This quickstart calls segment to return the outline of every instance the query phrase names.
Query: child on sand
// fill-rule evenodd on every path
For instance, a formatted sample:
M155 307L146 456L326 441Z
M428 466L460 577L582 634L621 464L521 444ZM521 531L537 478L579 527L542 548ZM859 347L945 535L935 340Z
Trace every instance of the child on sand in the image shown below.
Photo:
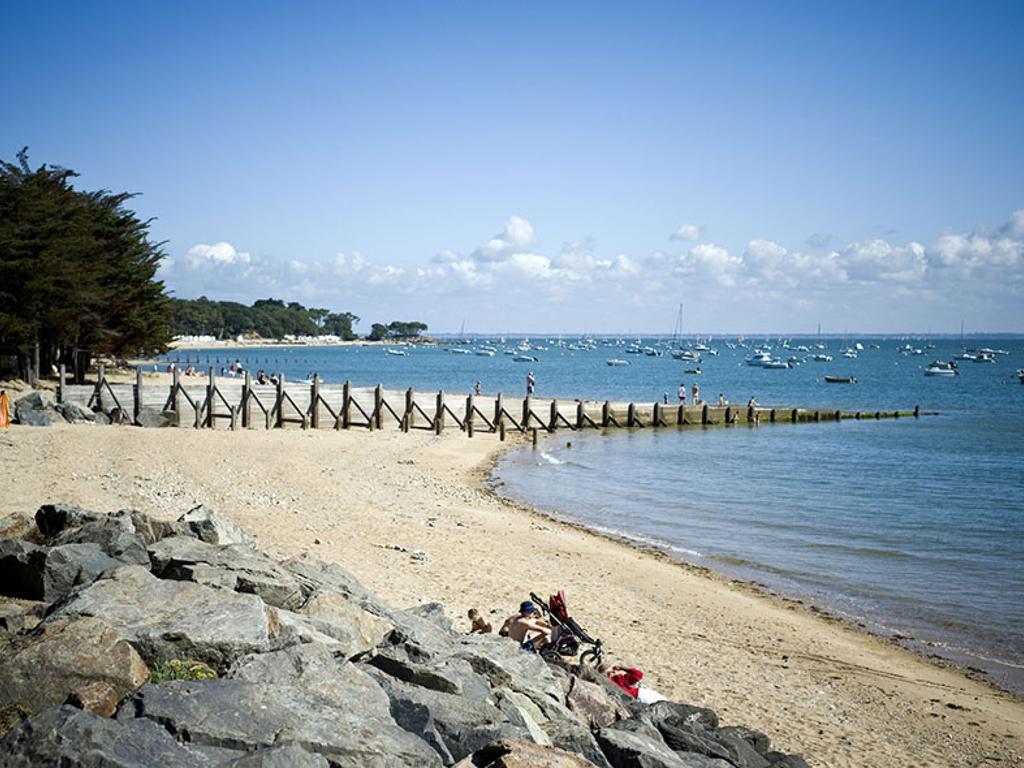
M471 627L470 634L487 634L492 632L492 625L484 620L475 607L469 610L467 615L471 622Z

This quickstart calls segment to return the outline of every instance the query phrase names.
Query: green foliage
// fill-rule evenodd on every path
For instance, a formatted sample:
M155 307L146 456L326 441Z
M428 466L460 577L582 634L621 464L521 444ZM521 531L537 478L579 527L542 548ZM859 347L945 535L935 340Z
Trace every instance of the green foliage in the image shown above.
M15 356L23 374L38 343L41 370L63 362L81 377L93 350L116 355L150 354L164 350L169 340L168 327L169 307L163 284L154 277L163 254L162 244L149 241L149 222L140 220L126 205L132 194L77 191L71 183L77 174L71 170L43 164L34 170L28 164L27 148L17 154L17 164L0 160L0 355Z
M418 337L421 332L426 331L428 326L422 322L414 321L410 322L394 321L387 325L376 323L372 325L371 332L368 338L376 341L388 339L408 339Z
M159 663L152 667L150 671L150 682L156 684L178 680L202 680L215 679L219 676L213 669L204 663L198 661L173 659L168 661Z
M335 335L345 340L356 339L352 324L359 322L359 317L347 312L333 313L326 309L308 309L295 302L287 303L273 298L256 300L251 307L240 303L227 301L212 301L205 297L193 300L171 299L172 316L170 328L173 335L210 335L220 338L254 334L264 338L281 338L287 335L302 336Z

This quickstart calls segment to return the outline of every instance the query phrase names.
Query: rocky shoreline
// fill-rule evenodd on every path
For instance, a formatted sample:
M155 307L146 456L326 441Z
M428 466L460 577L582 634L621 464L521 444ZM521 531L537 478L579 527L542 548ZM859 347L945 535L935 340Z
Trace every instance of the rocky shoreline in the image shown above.
M343 568L306 557L278 561L258 551L246 533L224 516L200 506L173 522L157 521L134 509L106 514L50 503L33 515L11 516L0 525L0 728L10 731L0 740L0 766L285 766L653 766L707 768L800 768L803 759L771 750L768 736L742 727L720 727L713 711L670 701L644 707L589 669L547 663L502 637L457 635L438 604L397 611L368 590Z

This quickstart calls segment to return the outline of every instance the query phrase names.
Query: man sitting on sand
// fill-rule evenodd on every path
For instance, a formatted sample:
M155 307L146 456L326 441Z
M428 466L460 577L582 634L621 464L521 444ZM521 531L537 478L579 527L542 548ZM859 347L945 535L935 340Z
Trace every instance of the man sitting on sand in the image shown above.
M488 634L492 632L492 625L484 620L475 607L469 610L467 615L471 622L471 627L470 634Z
M551 625L545 620L539 617L539 613L531 601L524 601L520 606L519 613L509 617L504 623L498 634L506 636L519 643L522 649L536 653L550 641L551 633Z

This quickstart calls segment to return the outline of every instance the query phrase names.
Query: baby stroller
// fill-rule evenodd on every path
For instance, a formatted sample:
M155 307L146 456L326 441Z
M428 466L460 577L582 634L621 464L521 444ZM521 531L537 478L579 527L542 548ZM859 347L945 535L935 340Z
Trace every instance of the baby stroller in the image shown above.
M540 652L542 657L549 660L580 655L579 661L580 665L591 664L596 667L601 663L603 654L601 640L593 638L569 615L564 591L560 590L555 594L550 596L547 603L534 593L530 595L532 600L549 620L552 626L551 640ZM581 643L589 647L580 654Z

